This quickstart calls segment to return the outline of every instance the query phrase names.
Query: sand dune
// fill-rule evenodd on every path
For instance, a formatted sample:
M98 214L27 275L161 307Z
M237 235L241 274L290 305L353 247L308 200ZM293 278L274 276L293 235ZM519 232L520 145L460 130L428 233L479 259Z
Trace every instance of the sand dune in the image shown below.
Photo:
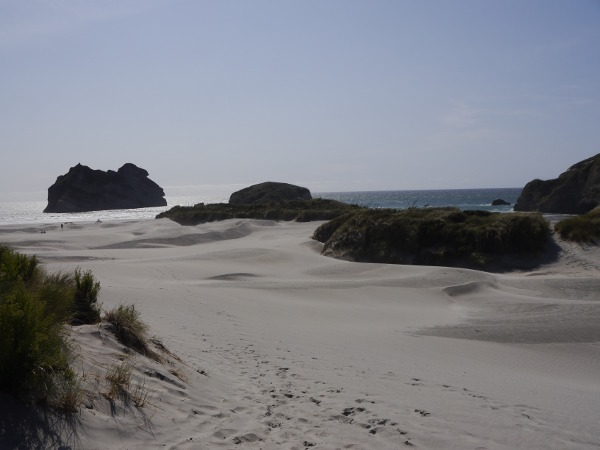
M318 224L233 220L186 228L163 219L137 222L67 225L64 230L48 226L46 235L31 227L0 227L0 240L24 252L37 254L50 270L68 271L76 267L92 270L102 287L100 297L106 310L120 304L134 304L153 331L175 355L162 364L125 351L103 327L76 327L71 334L82 355L80 366L90 380L91 392L77 423L57 422L53 433L37 425L17 434L5 407L1 412L4 442L47 442L81 448L129 448L396 449L405 447L450 449L593 448L600 447L600 262L598 249L562 243L559 261L532 272L494 274L464 269L350 263L321 256L310 236ZM102 395L104 371L122 358L135 364L134 378L148 388L148 402L143 408L121 405L114 409Z

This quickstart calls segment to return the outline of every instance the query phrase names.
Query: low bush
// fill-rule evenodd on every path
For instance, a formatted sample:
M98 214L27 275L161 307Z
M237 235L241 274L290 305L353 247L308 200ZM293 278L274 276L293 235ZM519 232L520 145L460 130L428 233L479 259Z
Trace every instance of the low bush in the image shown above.
M5 245L0 245L0 293L9 292L13 289L15 285L21 284L25 286L32 286L41 278L43 274L38 264L38 259L34 256L25 255L14 251Z
M284 221L301 221L330 220L352 210L359 210L358 206L327 199L312 199L301 201L294 201L253 205L224 203L210 204L198 204L194 206L176 206L167 211L160 213L157 218L168 218L182 225L196 225L202 223L238 218Z
M5 246L0 247L0 390L14 395L48 403L58 409L69 411L74 410L77 402L74 398L78 397L77 380L70 367L71 352L65 334L64 326L70 315L73 301L74 285L73 277L62 274L49 275L40 267L36 258L18 253Z
M72 369L73 353L66 335L66 324L96 323L100 321L100 306L97 301L100 287L90 271L82 272L79 268L72 274L47 274L39 264L35 257L21 254L4 245L0 245L0 390L25 400L44 404L63 412L77 412L83 393L82 380ZM159 356L148 348L147 327L139 318L139 312L132 306L120 307L106 313L106 318L113 326L118 339L125 345L145 355L159 360ZM122 398L126 401L131 400L138 408L146 404L148 392L143 383L132 384L130 379L132 368L127 362L109 369L106 376L109 386L106 396L111 399Z
M83 273L78 267L74 273L75 290L74 295L72 324L76 325L87 324L92 324L100 322L101 318L101 305L97 303L97 299L100 288L100 284L94 280L93 274L89 271Z
M571 217L558 222L554 227L555 231L564 239L581 243L597 243L600 239L600 208L595 208L595 209L583 215Z
M539 214L525 214L517 213L505 214L480 211L461 211L456 208L412 208L405 210L363 210L345 215L324 224L315 231L312 237L324 243L323 254L354 261L407 264L450 265L478 268L488 267L506 256L529 256L542 253L549 240L549 227L547 221Z
M108 311L105 315L105 320L113 325L113 329L118 341L127 347L132 349L143 355L150 356L155 356L148 346L147 325L140 319L140 315L133 305L127 306L120 305L119 307Z
M2 296L0 300L0 365L0 389L13 393L25 390L33 391L34 395L39 395L53 373L64 371L68 368L68 347L63 335L63 323L46 314L44 302L34 294L30 292L23 286L16 286L13 291Z
M84 393L84 389L82 385L82 379L76 375L68 368L65 372L53 377L50 384L49 394L47 401L50 406L59 411L67 413L73 413L77 412Z

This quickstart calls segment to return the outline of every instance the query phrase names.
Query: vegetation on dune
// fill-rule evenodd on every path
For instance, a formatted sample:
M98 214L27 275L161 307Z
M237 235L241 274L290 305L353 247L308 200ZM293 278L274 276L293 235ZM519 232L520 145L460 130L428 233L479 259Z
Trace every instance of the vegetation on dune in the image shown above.
M541 254L549 241L549 225L541 215L536 213L516 213L506 214L481 211L462 211L456 208L412 208L405 210L363 210L347 214L320 226L312 236L324 244L323 254L354 261L406 264L442 265L480 268L488 268L495 264L505 264L502 259L508 256L529 256Z
M105 315L104 319L113 326L113 331L118 341L127 347L132 349L141 354L152 358L156 360L160 359L157 354L152 351L149 346L149 340L147 336L148 327L140 318L140 314L133 305L127 306L120 305L120 306L109 311Z
M98 323L101 319L100 315L101 307L97 302L97 298L100 288L99 282L95 282L93 275L90 271L83 273L80 269L76 269L74 275L75 289L73 309L73 316L71 321L73 325Z
M105 394L106 398L112 401L116 398L120 398L126 402L129 396L129 390L131 383L131 376L133 367L127 362L121 362L120 364L116 364L109 368L106 373L105 378L108 383L108 390Z
M100 306L97 300L100 286L90 271L84 272L78 268L71 274L49 274L40 265L36 257L21 254L4 245L0 245L0 391L29 402L47 405L56 410L69 413L77 411L84 393L84 379L71 368L75 357L67 337L68 325L100 323ZM105 313L104 319L111 324L116 337L125 346L160 362L162 358L148 347L147 328L134 306L121 306ZM103 395L112 402L118 397L139 407L145 406L148 391L143 383L131 383L132 365L127 362L108 369L106 376L108 391ZM170 354L164 346L154 343L163 353Z
M65 334L65 325L81 312L90 319L79 322L88 323L96 319L88 314L87 308L94 310L99 286L89 272L82 276L79 270L72 274L49 274L40 266L36 257L21 254L4 245L0 248L0 390L15 395L47 403L58 409L69 411L74 410L79 389L76 377L70 367L72 356ZM95 301L82 303L81 298L92 299Z
M112 403L117 399L121 399L126 406L132 402L137 408L141 408L145 406L147 402L147 398L149 393L144 382L132 382L131 378L133 367L129 361L124 361L119 364L115 364L108 369L106 373L105 378L108 384L108 390L102 394Z
M198 204L194 206L177 206L159 214L156 218L168 218L182 225L195 225L203 223L229 219L239 218L285 221L296 221L303 222L321 220L330 220L352 210L362 209L355 205L350 205L333 200L323 199L305 200L263 204L232 204L228 203L206 204Z
M176 206L156 217L166 217L183 225L194 225L207 222L236 218L265 219L287 221L328 220L315 231L313 238L325 244L322 254L354 261L406 264L442 265L489 269L494 266L506 269L535 265L548 247L550 232L549 224L540 213L516 213L506 214L481 211L462 211L457 208L410 208L406 210L380 209L370 209L333 200L314 199L310 200L248 205L230 204L200 204L190 207Z
M561 238L581 243L597 243L600 239L600 208L596 208L591 211L583 215L571 217L563 220L555 224L554 228Z

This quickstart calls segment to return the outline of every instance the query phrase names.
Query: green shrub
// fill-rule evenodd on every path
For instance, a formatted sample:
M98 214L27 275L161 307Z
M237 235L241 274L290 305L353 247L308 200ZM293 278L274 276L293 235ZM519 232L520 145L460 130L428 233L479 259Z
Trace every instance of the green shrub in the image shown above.
M0 293L12 290L15 285L21 282L28 286L35 284L39 279L41 274L41 270L38 266L38 259L34 256L28 256L14 251L5 245L0 245Z
M15 394L26 389L38 395L48 383L51 374L65 370L68 366L68 347L63 336L62 321L67 314L64 307L70 304L70 290L56 285L58 278L47 277L34 256L27 256L14 251L6 246L0 246L0 389ZM57 296L50 296L49 292L56 292Z
M56 322L70 322L73 312L73 306L75 290L74 276L71 274L58 273L54 274L45 274L41 283L35 288L38 296L42 299L45 305L45 314L52 317Z
M68 348L63 335L62 324L46 314L44 302L21 285L16 287L11 293L3 295L0 301L0 365L0 388L8 392L15 393L24 389L30 389L39 392L46 381L46 376L58 371L65 371L68 366Z
M74 272L75 289L73 305L73 315L71 323L75 325L99 323L101 319L100 314L101 306L97 303L97 299L100 288L100 284L94 280L93 274L89 271L84 273L78 268Z
M114 328L114 333L120 343L144 355L152 356L153 354L148 345L147 331L148 327L140 318L140 315L133 305L127 306L120 305L118 308L108 311L105 315L105 320L112 324Z
M327 241L335 232L341 226L349 220L355 213L350 212L337 217L332 219L320 226L316 229L313 235L313 239L323 243Z
M71 369L66 369L65 371L56 373L50 378L46 392L48 392L46 400L49 405L56 410L67 413L73 413L77 412L84 393L84 389L81 382L81 378L75 375Z
M582 243L597 243L600 239L600 208L597 208L583 215L567 218L555 224L554 228L557 233L564 239Z
M360 209L358 206L327 199L312 199L301 201L292 201L280 203L250 204L231 204L227 203L207 204L203 203L188 207L182 206L176 206L167 211L160 213L157 218L168 218L182 225L196 225L202 223L235 218L260 219L283 221L290 221L295 220L299 221L330 220L347 212Z
M549 240L548 222L539 214L524 214L518 213L504 214L481 211L461 211L456 208L412 208L405 210L362 210L344 215L324 224L316 229L312 237L324 243L323 254L354 261L405 264L444 265L480 268L488 267L507 256L516 256L512 262L517 265L523 256L535 256L543 252Z
M14 251L6 246L0 244L0 390L16 396L44 402L58 410L69 412L76 411L81 393L79 381L70 367L72 353L65 335L65 324L71 319L78 278L80 287L86 285L81 274L47 274L39 264L35 256L27 256ZM92 283L93 291L97 294L99 288L96 283ZM88 272L87 279L94 279Z

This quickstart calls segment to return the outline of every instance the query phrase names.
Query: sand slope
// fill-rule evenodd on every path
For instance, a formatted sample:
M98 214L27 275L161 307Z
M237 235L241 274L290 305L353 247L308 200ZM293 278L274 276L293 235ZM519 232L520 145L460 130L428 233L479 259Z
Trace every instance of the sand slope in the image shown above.
M90 394L77 423L56 422L53 434L35 425L20 433L13 433L6 407L0 413L4 442L43 441L83 448L305 448L396 449L405 447L457 449L536 448L599 448L600 442L600 255L597 249L562 243L560 261L533 272L496 274L461 269L350 263L323 257L310 237L318 223L280 223L238 219L186 228L165 219L136 222L95 223L47 227L44 235L34 227L1 227L0 240L24 252L37 254L50 270L68 271L78 266L92 271L101 284L100 299L106 309L122 304L134 304L153 331L176 356L161 365L139 355L126 354L104 327L73 328L72 337L83 355L80 364L89 381ZM103 372L121 359L135 364L134 378L145 386L149 394L144 408L119 404L114 408L100 393L106 389Z

